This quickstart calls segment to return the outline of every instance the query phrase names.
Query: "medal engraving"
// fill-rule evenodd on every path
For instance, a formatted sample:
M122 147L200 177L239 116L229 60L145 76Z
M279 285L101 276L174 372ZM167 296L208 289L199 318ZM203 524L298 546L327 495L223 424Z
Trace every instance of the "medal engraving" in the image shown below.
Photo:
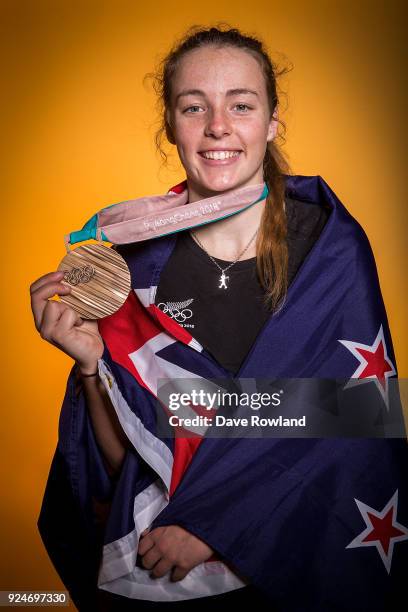
M72 250L64 257L57 270L64 271L64 276L61 282L71 287L71 293L59 297L60 301L74 309L83 319L99 319L112 314L120 308L128 297L131 286L130 272L123 257L113 248L98 243L84 245Z
M82 268L74 268L69 272L65 272L63 279L70 284L75 286L82 282L82 283L86 283L90 281L92 277L96 274L95 270L91 265L87 265Z

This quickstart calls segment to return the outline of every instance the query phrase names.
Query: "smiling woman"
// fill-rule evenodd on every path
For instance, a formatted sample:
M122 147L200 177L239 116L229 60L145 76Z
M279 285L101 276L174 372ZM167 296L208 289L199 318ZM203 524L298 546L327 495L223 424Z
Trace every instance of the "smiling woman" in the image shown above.
M401 596L406 562L408 491L404 470L407 459L406 440L386 439L386 432L396 432L395 356L372 252L365 233L321 177L294 176L278 146L277 70L259 39L231 28L192 28L165 58L154 81L161 105L162 125L155 138L160 151L163 134L176 147L187 178L164 196L140 198L103 209L83 230L101 238L101 220L109 218L117 233L113 246L130 267L132 290L120 310L98 321L84 321L66 303L49 300L55 293L67 294L70 290L57 273L46 274L30 286L35 324L42 337L74 358L60 420L59 440L39 517L39 529L52 560L80 610L218 610L236 604L283 612L320 612L365 609L380 612ZM172 392L181 393L190 382L202 389L212 389L213 379L220 385L248 383L255 389L260 378L283 395L286 379L319 381L318 392L312 398L304 392L300 405L303 424L311 422L317 405L319 422L329 423L331 432L318 438L306 425L288 433L286 417L296 402L282 402L285 413L262 411L262 424L283 425L279 436L260 434L256 422L250 436L211 437L212 419L223 406L183 405L183 426L172 435L159 436L158 426L172 411L160 392L160 381L170 381ZM341 425L350 427L350 414L341 415L336 379L352 379L362 412L353 412L353 429L335 429ZM228 425L240 428L239 406L230 406ZM188 222L182 208L196 203ZM334 403L327 404L327 392L335 385ZM185 226L171 228L171 221L183 218Z
M260 41L233 29L224 31L213 28L202 31L192 28L192 34L176 45L163 62L161 72L155 75L156 90L162 103L163 125L156 138L159 148L161 135L165 132L167 139L177 147L178 154L185 170L190 202L215 194L265 181L269 190L268 198L238 215L217 223L217 232L210 226L201 227L193 233L202 247L219 259L232 260L248 245L245 260L257 254L258 275L265 291L265 299L273 308L283 301L287 286L287 250L284 194L285 190L284 174L289 172L289 165L275 141L278 135L278 109L277 78L285 73L285 69L278 70L267 54ZM256 243L253 237L255 231L257 236Z
M170 138L175 143L187 176L192 199L201 199L219 191L262 182L263 178L263 164L267 143L273 140L276 133L276 122L269 107L265 80L258 61L244 50L226 47L219 48L211 46L192 51L180 61L172 82L172 96L171 105L167 112L167 119L171 134ZM192 90L187 87L192 81L200 86Z

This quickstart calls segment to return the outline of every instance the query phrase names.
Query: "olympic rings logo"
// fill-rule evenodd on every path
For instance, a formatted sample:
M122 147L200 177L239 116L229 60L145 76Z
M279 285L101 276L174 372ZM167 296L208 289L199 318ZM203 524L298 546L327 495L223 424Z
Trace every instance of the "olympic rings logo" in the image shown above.
M192 310L186 307L194 300L190 299L183 302L167 302L169 303L162 302L158 304L158 308L175 320L179 323L183 323L187 319L192 318L193 314Z
M70 284L75 286L81 283L88 283L93 277L96 273L95 269L90 265L85 265L84 267L74 268L64 273L64 280Z

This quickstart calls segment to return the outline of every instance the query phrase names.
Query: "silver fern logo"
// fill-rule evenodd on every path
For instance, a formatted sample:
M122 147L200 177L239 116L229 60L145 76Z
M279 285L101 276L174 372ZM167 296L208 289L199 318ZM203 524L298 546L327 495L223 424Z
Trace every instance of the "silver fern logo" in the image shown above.
M191 318L193 314L192 310L188 307L194 300L194 298L179 302L162 302L158 304L158 308L182 325L186 320Z

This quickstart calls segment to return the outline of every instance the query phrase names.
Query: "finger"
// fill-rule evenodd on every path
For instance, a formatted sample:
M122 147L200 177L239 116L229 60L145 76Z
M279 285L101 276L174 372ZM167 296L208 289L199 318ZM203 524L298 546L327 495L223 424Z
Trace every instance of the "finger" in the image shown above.
M54 327L53 334L53 340L59 343L63 342L63 341L72 330L74 326L79 325L78 320L81 320L83 322L78 314L71 308L67 307L62 313L60 317L56 323Z
M170 561L163 559L161 559L155 566L150 574L152 578L160 578L162 577L171 571L172 567L172 563Z
M150 529L151 528L149 528L145 529L141 534L141 537L143 537L149 533Z
M40 326L42 327L48 324L48 318L52 312L52 317L53 315L55 319L55 323L59 323L62 316L66 311L74 311L71 307L59 301L51 300L47 300L44 307L42 319ZM78 326L82 325L84 321L78 314L77 319L74 324ZM52 304L49 306L47 305Z
M147 569L151 569L159 562L162 557L162 556L157 547L154 547L148 551L142 558L142 565Z
M52 341L53 333L55 327L62 315L65 309L60 308L60 304L54 301L48 301L44 309L43 314L42 320L39 331L42 338L49 341Z
M189 573L190 569L182 569L181 567L177 566L173 568L171 576L171 581L174 582L179 581L185 578L185 576Z
M37 330L41 326L44 310L50 298L56 294L64 295L71 292L71 288L63 283L49 283L38 288L31 294L31 307L34 317L35 323Z
M138 552L139 555L143 556L150 549L155 545L155 543L153 539L150 535L147 535L139 541Z
M46 284L50 282L57 282L62 279L64 275L64 271L55 271L46 274L42 276L30 285L30 292L31 294L39 288Z
M71 286L63 282L53 281L40 286L31 294L31 299L32 303L37 303L42 300L46 300L53 296L57 294L66 293L73 290Z

